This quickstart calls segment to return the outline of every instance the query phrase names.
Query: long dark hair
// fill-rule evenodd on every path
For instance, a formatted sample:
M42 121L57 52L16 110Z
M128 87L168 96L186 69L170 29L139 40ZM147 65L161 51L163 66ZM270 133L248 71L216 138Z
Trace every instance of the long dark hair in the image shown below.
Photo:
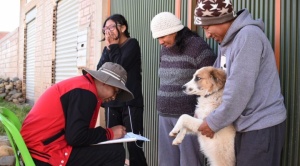
M103 28L105 27L106 23L109 20L111 20L116 23L114 24L117 26L117 24L124 25L126 26L126 30L124 32L125 36L129 38L130 38L130 34L128 30L129 29L127 21L123 15L119 14L114 14L112 15L105 20L103 24ZM118 28L116 27L116 29L118 33L117 39L119 38L120 34L120 32ZM105 41L105 36L104 38L100 41Z
M186 39L192 37L199 37L199 35L195 32L191 31L189 28L185 27L182 30L178 31L176 36L175 39L175 44L179 49L180 53L183 53L186 47Z

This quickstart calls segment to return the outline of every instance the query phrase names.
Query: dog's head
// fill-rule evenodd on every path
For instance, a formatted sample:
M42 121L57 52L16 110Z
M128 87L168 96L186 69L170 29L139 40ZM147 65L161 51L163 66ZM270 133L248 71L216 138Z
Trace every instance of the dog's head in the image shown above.
M182 88L183 92L189 95L193 95L206 96L218 91L224 87L226 79L226 74L224 70L216 68L210 66L208 67L203 67L199 69L194 73L193 78L189 82L182 86Z

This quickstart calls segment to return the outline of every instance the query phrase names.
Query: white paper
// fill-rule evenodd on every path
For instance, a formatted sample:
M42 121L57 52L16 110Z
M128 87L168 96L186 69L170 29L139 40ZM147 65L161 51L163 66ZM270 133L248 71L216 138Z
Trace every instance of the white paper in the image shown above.
M139 140L144 141L150 141L149 139L140 135L135 134L131 132L128 132L123 138L111 140L102 142L95 144L96 145L107 144L116 143L131 142Z
M137 140L146 141L151 141L149 139L140 135L134 134L133 132L129 132L123 137L126 138L136 138Z

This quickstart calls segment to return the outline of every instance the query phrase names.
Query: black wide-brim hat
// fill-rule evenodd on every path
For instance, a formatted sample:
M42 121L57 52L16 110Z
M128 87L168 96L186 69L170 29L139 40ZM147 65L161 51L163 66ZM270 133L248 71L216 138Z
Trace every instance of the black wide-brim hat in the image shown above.
M113 86L119 88L120 92L120 93L117 94L116 99L117 100L123 102L125 102L133 99L134 98L133 94L129 91L125 85L126 85L127 77L127 73L125 69L121 66L115 63L110 62L106 62L100 67L98 71L93 70L85 69L82 70L83 75L87 74L88 73L95 79L108 85Z

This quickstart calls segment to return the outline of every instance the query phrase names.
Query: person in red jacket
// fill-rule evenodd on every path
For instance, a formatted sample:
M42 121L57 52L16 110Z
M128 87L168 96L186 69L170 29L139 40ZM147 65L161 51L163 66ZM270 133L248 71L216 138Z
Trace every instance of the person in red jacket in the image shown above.
M96 127L97 117L101 103L114 100L123 101L127 101L133 99L133 94L126 88L127 74L123 67L115 63L107 62L97 71L83 69L83 75L74 77L60 82L52 86L44 92L35 104L25 119L21 129L21 133L34 161L37 166L47 166L51 165L60 166L115 166L124 166L125 156L125 150L122 144L92 145L103 141L121 138L126 134L126 127L119 125L109 128Z

